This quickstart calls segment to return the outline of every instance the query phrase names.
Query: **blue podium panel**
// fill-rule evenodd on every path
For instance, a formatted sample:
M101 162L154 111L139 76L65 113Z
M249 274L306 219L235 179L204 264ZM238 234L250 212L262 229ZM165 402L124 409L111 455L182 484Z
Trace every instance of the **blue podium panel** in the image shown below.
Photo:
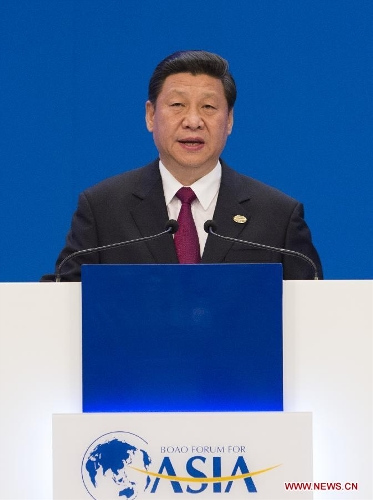
M86 265L82 267L83 343L83 412L206 411L279 411L283 409L282 302L282 269L280 264L229 264L183 265Z

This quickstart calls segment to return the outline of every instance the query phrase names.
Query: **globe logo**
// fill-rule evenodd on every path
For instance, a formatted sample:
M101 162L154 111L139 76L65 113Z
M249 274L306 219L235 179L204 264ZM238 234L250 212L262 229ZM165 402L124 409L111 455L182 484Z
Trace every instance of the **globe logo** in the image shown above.
M139 499L150 483L150 478L145 472L150 464L151 460L146 450L147 442L137 435L122 431L116 431L101 436L90 445L84 455L81 468L82 479L86 489L93 499L97 500L121 498L130 500Z

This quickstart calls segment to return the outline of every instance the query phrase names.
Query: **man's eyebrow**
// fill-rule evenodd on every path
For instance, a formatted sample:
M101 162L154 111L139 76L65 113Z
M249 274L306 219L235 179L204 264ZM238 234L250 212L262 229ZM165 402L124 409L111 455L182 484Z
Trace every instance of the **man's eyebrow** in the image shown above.
M182 96L187 96L190 94L187 92L182 90L176 89L178 88L173 88L168 91L167 94L168 95L176 94ZM217 93L214 91L206 91L202 93L202 97L213 97L217 96Z

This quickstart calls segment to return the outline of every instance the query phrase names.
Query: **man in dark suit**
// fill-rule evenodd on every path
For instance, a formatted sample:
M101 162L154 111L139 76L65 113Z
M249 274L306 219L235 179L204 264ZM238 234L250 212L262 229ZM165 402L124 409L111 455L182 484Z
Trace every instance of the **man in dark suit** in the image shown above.
M303 208L300 203L277 190L232 170L220 157L233 126L233 109L236 97L236 87L225 60L218 55L202 51L185 51L173 54L161 62L155 70L149 84L149 98L146 104L146 124L153 137L159 153L159 159L142 168L127 172L106 180L86 190L81 195L64 248L57 261L57 268L66 256L76 251L156 234L164 230L167 219L182 219L181 211L188 210L193 228L184 229L183 222L179 230L183 238L181 245L169 234L154 240L80 256L66 262L61 270L62 281L80 281L80 264L87 263L223 263L282 262L284 279L312 279L315 275L311 264L297 257L220 239L203 231L203 222L213 218L217 225L217 232L223 235L302 253L314 262L321 278L322 272L319 257L312 243L310 232L303 218ZM183 256L184 248L194 239L190 232L194 230L198 256L195 261ZM191 188L194 200L186 203L178 198L182 187Z

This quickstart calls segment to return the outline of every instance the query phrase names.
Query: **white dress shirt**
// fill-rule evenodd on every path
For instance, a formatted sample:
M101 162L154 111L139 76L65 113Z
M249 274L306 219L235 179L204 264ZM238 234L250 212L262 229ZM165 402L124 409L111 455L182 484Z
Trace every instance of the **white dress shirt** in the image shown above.
M191 208L197 231L199 240L201 257L202 256L207 238L207 234L204 230L204 223L208 220L213 219L215 209L221 180L221 165L219 161L215 168L209 173L191 185L185 187L191 187L196 195L197 199L192 202ZM177 191L184 186L179 182L173 176L160 161L159 165L163 186L164 195L169 218L177 220L181 206L181 201L175 196Z

